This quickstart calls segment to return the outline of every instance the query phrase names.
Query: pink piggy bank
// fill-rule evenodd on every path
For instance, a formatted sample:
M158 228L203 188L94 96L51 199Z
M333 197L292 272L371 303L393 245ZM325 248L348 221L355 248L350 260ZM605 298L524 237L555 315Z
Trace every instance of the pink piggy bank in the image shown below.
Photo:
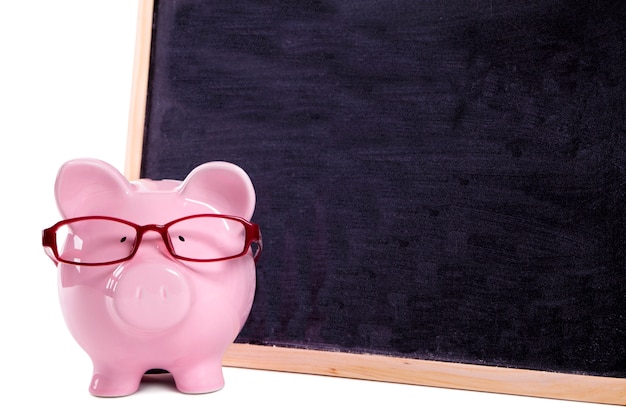
M164 180L159 181L141 180L130 182L118 171L104 162L90 159L68 161L59 170L55 187L56 201L64 220L43 232L43 244L46 252L58 266L60 304L67 326L75 339L91 358L94 369L89 391L96 396L125 396L136 391L145 372L156 369L168 371L173 377L178 390L187 393L205 393L221 389L224 384L221 362L224 353L243 327L253 303L256 279L255 264L261 250L261 238L258 226L249 222L255 208L255 193L249 177L241 168L227 162L209 162L194 169L184 181Z

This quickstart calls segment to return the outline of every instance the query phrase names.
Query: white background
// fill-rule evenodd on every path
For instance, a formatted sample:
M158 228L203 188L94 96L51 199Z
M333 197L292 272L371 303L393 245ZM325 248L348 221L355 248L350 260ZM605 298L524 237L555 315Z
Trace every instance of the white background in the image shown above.
M105 160L123 171L129 107L138 0L84 1L56 0L0 1L0 167L3 184L0 244L0 254L4 272L0 278L0 416L62 415L66 416L159 415L290 415L435 415L520 416L524 415L585 416L625 415L626 409L622 407L333 378L230 368L225 368L226 387L219 392L205 395L187 395L176 392L170 382L143 384L140 392L128 397L112 399L93 398L87 390L91 375L91 361L69 335L61 315L57 297L56 270L40 246L41 230L59 220L53 197L53 185L58 168L64 161L78 157L93 157Z

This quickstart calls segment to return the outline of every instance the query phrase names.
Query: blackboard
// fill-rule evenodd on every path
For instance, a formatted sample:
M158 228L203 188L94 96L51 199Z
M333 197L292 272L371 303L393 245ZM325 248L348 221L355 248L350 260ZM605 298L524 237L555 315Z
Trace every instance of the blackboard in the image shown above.
M324 367L325 353L375 360L391 358L401 364L457 364L474 372L494 369L527 371L537 379L566 376L558 393L541 386L538 393L527 388L501 388L501 382L485 388L471 381L459 387L623 404L626 400L626 142L626 3L619 0L579 1L416 1L412 0L226 1L183 0L142 2L127 168L128 177L183 179L193 167L210 160L226 160L244 167L255 185L258 200L254 220L262 226L265 248L258 270L257 294L251 314L234 349L275 348L298 355L315 351L314 366ZM592 381L604 397L569 392L569 387ZM341 375L342 362L310 372ZM395 380L365 371L355 377ZM299 371L297 360L280 369ZM273 368L263 361L249 366ZM417 370L413 382L423 384Z

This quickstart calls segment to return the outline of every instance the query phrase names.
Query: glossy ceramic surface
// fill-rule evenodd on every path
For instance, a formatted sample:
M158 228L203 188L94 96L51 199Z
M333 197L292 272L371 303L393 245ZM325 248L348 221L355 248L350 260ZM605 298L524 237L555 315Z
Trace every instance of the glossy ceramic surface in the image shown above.
M237 336L248 316L254 297L256 279L254 255L251 250L235 258L213 262L194 262L175 258L165 243L166 235L146 228L132 257L121 262L94 266L58 262L59 298L64 317L71 334L92 359L94 369L89 391L96 396L124 396L136 391L145 372L154 369L162 369L171 373L179 390L186 393L204 393L221 389L224 384L221 366L222 355L228 346ZM199 214L222 214L250 220L255 206L255 193L249 177L241 168L227 162L209 162L194 169L184 181L164 180L160 181L142 180L130 182L112 166L99 160L82 159L66 162L59 171L55 187L57 204L64 219L88 216L105 216L121 219L139 225L163 225L176 219ZM85 243L75 238L64 244L84 248Z

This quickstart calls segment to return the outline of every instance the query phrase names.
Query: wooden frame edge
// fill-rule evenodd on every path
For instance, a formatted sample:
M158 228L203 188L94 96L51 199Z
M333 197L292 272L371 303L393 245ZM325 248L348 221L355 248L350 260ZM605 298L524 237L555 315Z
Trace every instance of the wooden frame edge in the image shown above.
M143 143L148 86L152 33L154 4L153 0L139 0L137 22L135 54L134 58L129 118L127 136L126 155L124 173L129 180L134 180L140 178L140 173Z
M223 360L223 366L300 373L426 386L554 399L617 405L626 405L626 379L557 373L543 371L410 359L378 355L346 353L234 343L228 349Z

